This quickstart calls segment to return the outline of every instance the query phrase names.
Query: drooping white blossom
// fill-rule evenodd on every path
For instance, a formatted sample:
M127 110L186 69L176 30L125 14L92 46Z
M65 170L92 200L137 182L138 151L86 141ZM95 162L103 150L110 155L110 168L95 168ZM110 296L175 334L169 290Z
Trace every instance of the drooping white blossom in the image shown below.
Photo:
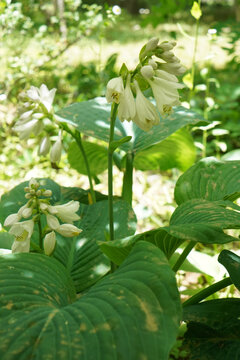
M74 225L70 224L61 224L56 230L57 232L63 236L68 237L72 237L78 235L82 230L78 228Z
M153 125L157 125L159 122L159 117L156 109L154 105L145 97L140 89L138 84L135 80L134 83L136 90L136 114L133 120L139 127L140 128L145 131L149 131L153 126Z
M13 225L12 226L9 231L10 234L14 235L15 239L12 246L12 251L13 253L20 252L29 252L30 248L30 241L33 231L34 225L34 221L32 220L26 220L28 221L18 222Z
M62 221L71 224L73 224L73 221L79 220L81 218L75 213L78 211L79 207L79 202L77 201L73 201L73 200L65 204L52 206L49 206L48 209L50 213L54 214L59 217Z
M157 75L153 77L153 80L147 79L152 89L154 97L156 101L159 112L163 115L171 113L172 106L180 104L178 90L184 87L184 85L179 83L177 78L173 75L166 72L162 70L156 70L155 74Z
M108 103L114 102L117 104L119 104L120 98L122 96L124 89L123 81L121 75L120 77L114 78L109 81L107 85L106 92L106 98Z
M120 97L120 99L118 111L118 115L119 119L123 122L125 120L129 121L133 120L134 117L136 113L136 110L134 97L131 89L130 82L131 77L132 76L128 75L125 88L124 89L123 93Z

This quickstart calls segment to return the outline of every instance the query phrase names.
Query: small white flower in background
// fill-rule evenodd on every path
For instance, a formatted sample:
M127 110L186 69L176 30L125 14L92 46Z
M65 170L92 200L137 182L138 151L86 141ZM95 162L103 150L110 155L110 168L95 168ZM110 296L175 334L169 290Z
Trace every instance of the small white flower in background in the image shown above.
M49 136L44 136L40 143L39 148L39 152L38 150L39 155L46 156L49 152L51 146L51 142L50 141Z
M124 87L122 77L120 76L121 77L114 78L109 81L107 85L106 94L107 103L108 102L114 102L118 104L119 104L120 98L124 91Z
M126 82L126 86L124 89L123 93L120 98L119 106L118 111L118 115L119 119L123 122L125 120L129 121L133 120L134 117L136 113L136 110L134 97L131 89L130 82L131 76L129 75Z
M140 128L145 131L149 131L153 126L153 125L157 125L159 122L159 117L156 109L154 105L146 98L144 96L141 91L137 82L138 81L134 81L135 86L136 90L136 115L133 120L139 127Z
M15 239L12 246L12 253L21 252L29 252L30 248L30 241L33 231L34 225L34 221L32 220L29 220L21 222L17 222L13 225L12 226L9 231L10 234L14 235Z
M116 15L120 15L121 13L121 9L118 5L114 5L112 8L112 12Z
M29 252L30 248L30 242L34 227L34 223L39 221L41 215L46 216L47 224L46 235L44 238L44 251L46 255L51 255L55 248L56 238L55 231L66 237L70 237L78 235L82 230L73 225L73 221L81 219L76 213L79 208L79 202L72 200L65 204L52 206L50 203L50 198L52 195L52 191L47 189L39 189L40 185L36 179L32 178L29 182L28 186L24 188L26 198L29 199L27 203L20 208L17 213L9 215L5 220L4 226L11 226L9 233L14 235L15 239L12 248L12 252ZM32 219L20 222L21 218L28 218L32 216ZM66 222L68 223L60 224L58 217L62 222Z
M50 152L50 161L53 163L57 163L59 162L61 158L62 148L62 138L61 131L60 131L56 142L53 145Z
M44 84L42 84L39 89L37 87L31 86L29 90L26 93L29 99L40 103L45 107L48 112L50 112L52 107L52 105L56 91L56 89L54 88L50 90L48 90L47 86Z
M56 236L54 231L52 231L45 236L44 241L44 251L46 255L50 256L53 252L55 248L56 242Z

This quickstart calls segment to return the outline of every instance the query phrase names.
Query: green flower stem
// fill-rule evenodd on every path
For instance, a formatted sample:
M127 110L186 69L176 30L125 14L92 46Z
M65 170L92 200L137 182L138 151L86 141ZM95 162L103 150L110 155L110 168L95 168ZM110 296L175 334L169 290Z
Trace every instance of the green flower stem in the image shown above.
M82 144L81 135L77 130L74 137L81 152L84 160L87 172L87 174L89 181L90 191L92 203L96 203L96 199L94 190L93 185L91 173L89 163L87 158L86 153Z
M216 292L232 284L233 283L230 277L228 277L202 290L198 293L187 300L182 304L183 307L191 305L196 304L205 299Z
M90 192L92 204L96 202L96 200L95 194L93 186L92 177L90 169L90 166L87 158L86 153L83 146L81 138L81 134L76 130L77 131L73 131L66 125L68 124L61 123L61 125L60 125L62 128L64 130L72 136L75 140L82 154L85 164L88 178L89 182Z
M114 103L112 103L110 121L110 132L109 136L108 157L108 200L109 222L109 239L110 241L114 240L114 227L113 208L113 152L114 152L111 148L111 142L113 141L114 137L114 130L117 113L118 104ZM115 264L111 262L111 270L113 273L116 268Z
M185 248L179 257L177 261L173 267L172 270L175 272L177 272L193 248L195 246L196 242L192 241L190 241Z
M131 205L132 205L132 194L133 176L133 165L134 155L132 152L128 152L126 156L126 169L124 173L123 183L122 194L122 198L126 201Z
M194 45L193 55L192 59L191 74L192 86L191 90L189 94L189 101L190 101L194 93L194 89L195 71L195 66L198 43L199 27L199 19L197 19L196 22L195 38ZM199 4L200 6L200 2L199 0Z
M43 249L43 237L41 224L40 215L39 213L39 218L37 222L38 227L39 239L39 246L42 251Z

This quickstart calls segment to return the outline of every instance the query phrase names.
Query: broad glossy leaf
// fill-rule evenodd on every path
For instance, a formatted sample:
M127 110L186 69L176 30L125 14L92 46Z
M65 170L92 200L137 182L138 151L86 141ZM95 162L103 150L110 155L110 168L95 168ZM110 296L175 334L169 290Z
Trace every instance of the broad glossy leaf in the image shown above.
M101 249L108 257L112 261L116 264L119 265L125 260L136 243L143 240L154 244L163 251L166 257L170 258L173 253L180 245L182 241L168 234L165 230L160 228L160 229L148 231L141 234L134 235L129 237L108 242L98 242Z
M187 332L185 334L185 343L189 349L190 360L225 360L240 359L240 299L228 298L230 299L221 299L208 301L198 304L184 307L183 320L187 322L188 328Z
M184 202L176 209L172 215L169 226L163 228L171 235L183 240L188 240L205 243L225 243L233 241L237 241L240 240L224 233L222 229L236 229L240 228L240 212L239 214L240 207L229 201L216 201L212 202L200 199L195 199Z
M227 270L235 286L240 290L240 257L232 252L227 250L223 250L220 254L218 260Z
M1 232L0 230L0 250L1 248L4 249L11 249L12 244L14 240L14 239L13 235L12 235L7 232Z
M173 168L177 168L183 171L187 170L194 162L196 157L196 149L192 137L186 129L181 129L164 140L158 144L154 145L151 147L136 154L134 161L134 168L144 171L145 170L167 170Z
M171 348L176 339L181 313L181 308L175 278L162 252L153 245L145 242L139 242L134 248L129 256L116 272L106 277L79 298L76 297L71 279L63 266L55 260L43 255L33 254L19 254L0 257L0 287L2 296L0 298L0 351L3 360L23 359L34 358L50 360L88 360L92 359L105 360L119 359L130 360L143 359L154 360L158 359L167 360Z
M86 154L89 163L90 169L92 175L97 175L101 173L107 169L108 163L108 157L107 148L103 146L91 142L81 141ZM87 175L87 172L83 156L76 142L72 142L68 149L68 160L71 166L79 172L79 173Z
M205 199L210 201L227 199L234 200L240 196L240 161L220 161L214 158L207 158L202 160L201 160L184 173L178 180L175 189L175 199L178 204L180 204L188 200L197 198L201 199Z
M114 139L116 141L127 136L132 136L132 140L121 145L121 148L126 151L133 151L136 153L150 146L158 143L162 141L173 133L182 128L188 124L195 124L204 119L201 116L190 110L180 107L176 107L171 115L165 118L161 118L159 125L153 127L149 132L145 132L139 128L132 122L128 123L128 122L121 123L119 119L116 120ZM57 113L60 121L68 123L72 125L81 132L88 136L94 137L107 142L109 141L109 134L110 124L109 120L111 105L107 103L105 98L99 97L92 100L83 102L75 103L61 110Z

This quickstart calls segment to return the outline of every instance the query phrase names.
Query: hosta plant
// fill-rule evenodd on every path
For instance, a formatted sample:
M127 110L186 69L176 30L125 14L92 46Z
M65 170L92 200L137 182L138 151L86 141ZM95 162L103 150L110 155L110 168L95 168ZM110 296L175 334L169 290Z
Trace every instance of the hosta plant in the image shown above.
M73 104L55 114L52 107L55 92L42 85L39 89L32 86L24 96L24 109L15 127L22 140L34 135L40 137L39 154L46 157L50 151L50 161L56 165L61 159L63 132L67 132L73 139L67 150L70 164L80 172L88 175L90 191L74 187L64 187L47 178L35 179L20 184L2 196L0 204L0 219L4 230L0 234L0 303L0 351L2 360L19 359L62 359L143 360L168 359L175 344L181 322L186 321L185 344L188 358L194 359L235 358L239 351L239 338L236 332L239 326L239 299L205 300L212 295L232 283L239 289L239 256L225 249L219 256L219 261L230 275L197 292L185 302L181 303L175 274L184 266L185 260L196 244L223 244L239 240L225 230L240 228L240 209L235 200L240 196L240 161L222 162L209 157L193 165L195 158L193 142L186 126L194 125L203 120L197 114L180 106L178 90L183 88L176 77L185 71L172 51L176 43L171 41L161 42L154 37L141 49L137 66L133 71L123 65L118 76L107 83L106 97ZM175 189L175 198L177 206L167 226L136 234L137 219L132 208L133 169L148 170L167 169L173 167L187 170L178 180ZM108 196L94 191L94 178L108 168ZM113 163L123 172L122 197L113 197ZM81 134L101 141L82 141ZM144 90L151 90L154 98L148 99Z

